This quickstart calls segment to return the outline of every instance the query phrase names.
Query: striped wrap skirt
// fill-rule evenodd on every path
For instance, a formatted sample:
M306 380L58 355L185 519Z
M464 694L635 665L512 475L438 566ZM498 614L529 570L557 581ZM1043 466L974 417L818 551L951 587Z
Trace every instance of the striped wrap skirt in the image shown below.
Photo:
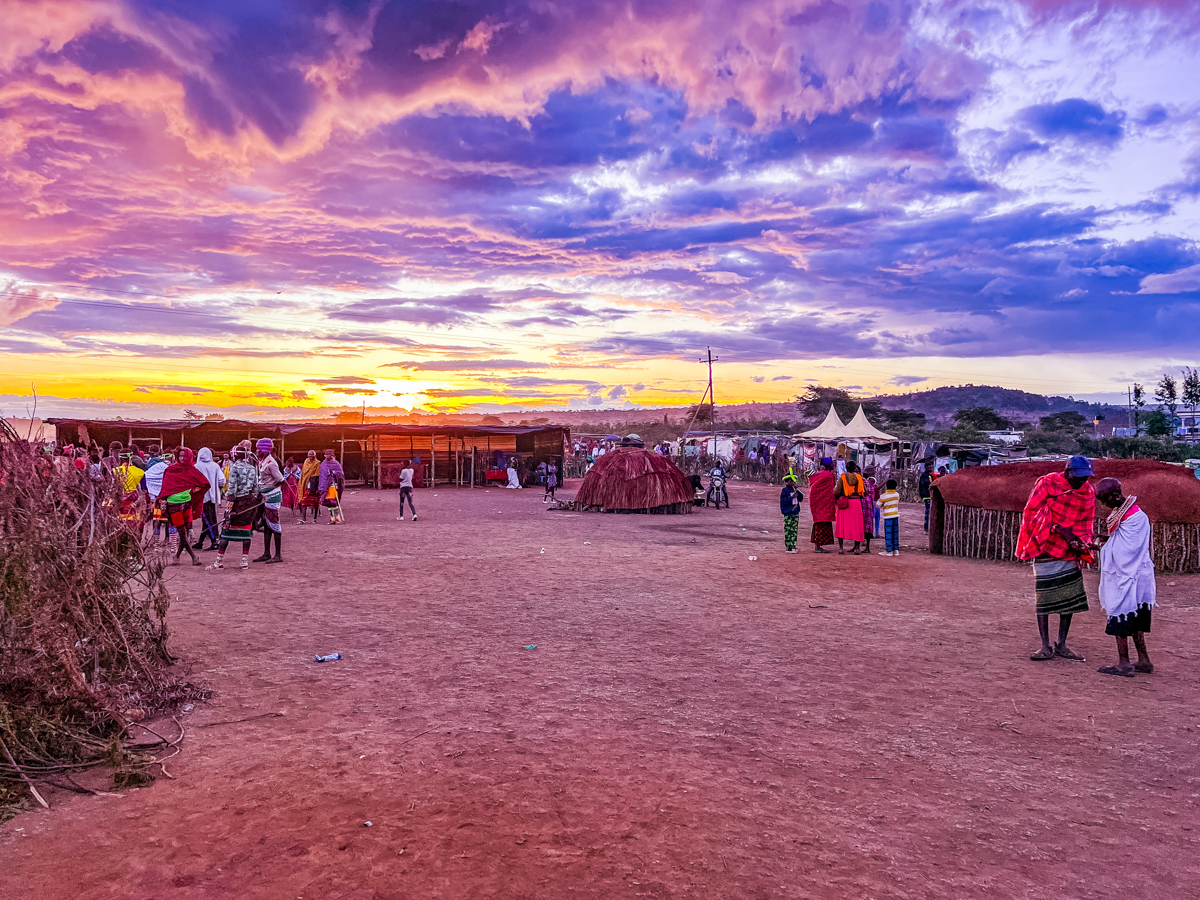
M1083 612L1089 609L1080 566L1073 560L1061 560L1048 556L1041 556L1034 560L1035 586L1037 600L1036 615L1065 615Z

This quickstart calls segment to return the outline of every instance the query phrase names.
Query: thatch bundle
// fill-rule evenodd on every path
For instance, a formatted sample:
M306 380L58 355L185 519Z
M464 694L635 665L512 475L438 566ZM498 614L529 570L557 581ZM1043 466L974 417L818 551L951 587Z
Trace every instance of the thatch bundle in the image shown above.
M1063 468L1063 462L1030 462L966 469L940 479L934 484L929 536L931 553L999 560L1013 560L1024 506L1038 477ZM1156 568L1165 572L1200 571L1200 482L1188 468L1147 460L1094 460L1095 479L1114 477L1122 481L1126 495L1137 495L1139 504L1152 523L1152 555ZM1097 527L1110 511L1097 504Z
M93 480L72 468L64 471L9 431L0 439L0 808L5 804L5 788L32 779L69 776L71 770L105 761L119 765L129 762L121 746L127 724L202 693L166 670L173 660L167 650L165 617L169 603L161 561L144 556L139 537L120 516L120 486Z
M656 513L686 513L692 510L693 491L690 480L670 459L645 449L622 447L613 450L598 458L586 476L576 496L576 505L582 509L597 509L605 511Z

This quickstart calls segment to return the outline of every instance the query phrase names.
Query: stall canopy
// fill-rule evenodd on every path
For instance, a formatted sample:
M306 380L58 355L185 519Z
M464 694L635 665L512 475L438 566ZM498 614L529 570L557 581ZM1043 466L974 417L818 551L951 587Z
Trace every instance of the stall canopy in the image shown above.
M847 431L846 437L854 439L870 441L876 443L894 442L897 438L874 427L866 417L863 407L859 405L856 414L846 427Z
M827 440L834 441L846 436L846 427L837 414L832 403L825 420L817 427L809 431L801 433L800 437L812 440Z
M885 443L898 440L894 437L876 428L867 420L863 407L859 405L857 412L848 424L842 423L832 404L824 421L817 427L800 435L803 439L832 441L849 440L869 441L875 443Z

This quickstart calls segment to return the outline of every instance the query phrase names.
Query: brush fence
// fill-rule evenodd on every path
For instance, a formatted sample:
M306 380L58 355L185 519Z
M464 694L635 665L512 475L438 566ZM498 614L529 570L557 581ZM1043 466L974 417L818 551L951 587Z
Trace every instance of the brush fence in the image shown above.
M1015 550L1022 519L1022 512L986 509L946 503L943 510L942 551L944 555L1000 561L1017 561ZM1180 573L1200 571L1200 524L1152 523L1151 555L1158 572ZM1095 530L1097 534L1102 533L1106 516L1097 517Z

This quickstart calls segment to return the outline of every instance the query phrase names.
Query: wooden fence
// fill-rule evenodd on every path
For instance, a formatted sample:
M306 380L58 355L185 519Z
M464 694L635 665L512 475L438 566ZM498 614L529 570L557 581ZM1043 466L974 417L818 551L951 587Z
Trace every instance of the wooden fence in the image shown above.
M993 510L946 504L942 513L942 553L946 555L989 560L1016 561L1015 550L1022 517L1020 512ZM1200 572L1200 524L1153 523L1152 528L1151 555L1157 571L1166 573ZM1100 531L1106 516L1099 516L1096 522L1096 532Z

